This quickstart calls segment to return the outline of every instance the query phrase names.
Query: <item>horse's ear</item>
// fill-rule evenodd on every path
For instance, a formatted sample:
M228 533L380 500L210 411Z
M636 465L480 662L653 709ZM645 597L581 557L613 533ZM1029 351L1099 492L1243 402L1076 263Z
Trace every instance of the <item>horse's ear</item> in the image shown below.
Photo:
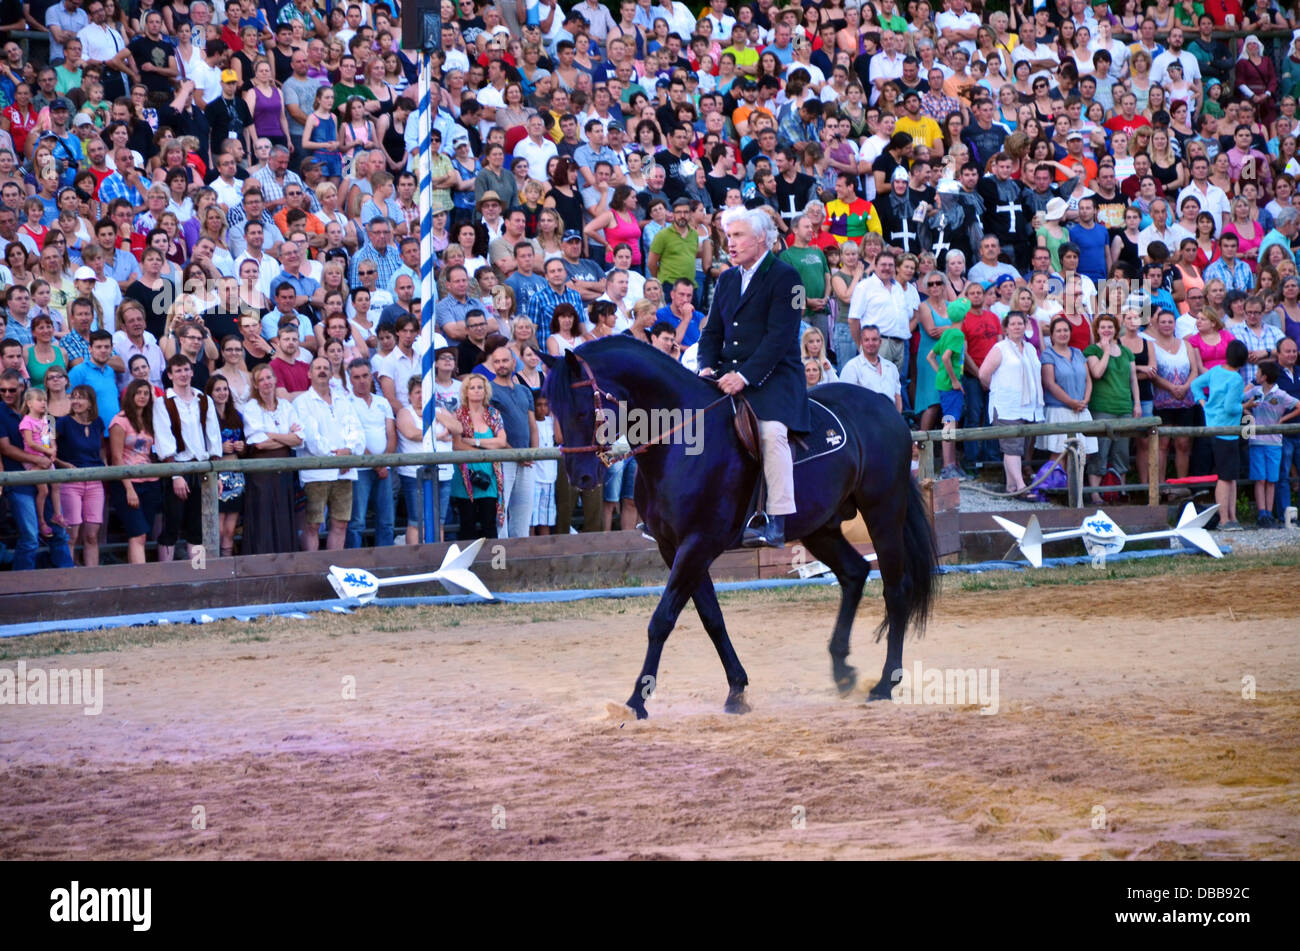
M572 350L565 350L564 355L566 365L570 374L576 378L581 379L584 375L579 359Z
M549 369L554 369L558 358L543 350L537 350L538 355L545 366Z

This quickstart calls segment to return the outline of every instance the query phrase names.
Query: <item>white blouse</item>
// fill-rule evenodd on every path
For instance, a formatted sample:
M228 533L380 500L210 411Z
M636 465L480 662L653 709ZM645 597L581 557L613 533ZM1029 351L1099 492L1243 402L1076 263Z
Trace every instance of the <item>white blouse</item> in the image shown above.
M278 400L274 411L268 411L255 399L249 401L245 406L243 412L245 424L246 444L255 445L266 442L268 433L286 434L290 432L292 426L299 422L297 414L291 402L282 398Z

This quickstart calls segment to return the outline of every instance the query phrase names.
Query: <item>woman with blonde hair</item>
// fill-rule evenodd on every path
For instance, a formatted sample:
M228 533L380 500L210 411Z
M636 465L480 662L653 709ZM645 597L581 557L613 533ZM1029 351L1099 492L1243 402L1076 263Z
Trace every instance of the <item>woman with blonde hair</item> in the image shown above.
M457 464L451 480L451 499L458 512L460 528L458 535L460 540L497 537L506 517L499 492L504 483L501 463ZM482 374L470 373L462 378L458 419L461 425L461 433L452 432L454 449L464 451L509 448L503 421L499 413L491 404L492 384Z
M833 363L827 356L826 342L821 330L815 327L811 327L802 334L801 341L801 356L804 361L815 361L821 367L822 375L820 382L838 382L838 376Z
M825 378L825 373L823 365L820 361L812 359L805 359L803 363L807 388L810 389L823 383L832 381Z
M1231 202L1231 219L1224 223L1221 235L1234 234L1239 238L1238 256L1246 261L1253 271L1257 270L1258 249L1263 239L1265 232L1261 225L1253 219L1250 204L1246 198L1237 195Z

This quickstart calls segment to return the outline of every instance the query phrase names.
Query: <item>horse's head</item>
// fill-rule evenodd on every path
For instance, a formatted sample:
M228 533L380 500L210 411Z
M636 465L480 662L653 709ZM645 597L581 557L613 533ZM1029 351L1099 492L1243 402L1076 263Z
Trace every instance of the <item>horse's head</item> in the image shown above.
M542 353L542 358L548 368L543 390L549 401L551 415L559 423L560 437L567 450L563 460L570 483L580 491L590 491L603 483L603 474L596 450L597 412L597 397L595 383L573 351L566 351L561 358ZM571 451L590 446L590 451Z

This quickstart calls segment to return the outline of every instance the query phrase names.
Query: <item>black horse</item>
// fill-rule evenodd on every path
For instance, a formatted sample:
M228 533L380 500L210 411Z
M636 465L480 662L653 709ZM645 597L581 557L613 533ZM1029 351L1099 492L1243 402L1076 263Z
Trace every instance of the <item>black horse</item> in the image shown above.
M710 564L724 551L738 545L762 469L740 442L730 401L710 382L696 376L656 349L624 335L589 342L559 358L543 357L550 369L543 387L562 435L570 483L585 492L599 485L612 434L598 416L616 413L630 424L632 443L637 450L636 504L670 571L665 591L650 620L648 651L628 704L639 719L647 716L645 701L654 689L663 645L690 598L725 668L729 689L724 710L745 713L747 676L732 646L709 573ZM922 631L935 595L936 544L919 489L910 472L911 444L909 429L890 400L858 386L835 383L812 390L813 434L795 453L796 514L787 517L786 531L835 572L843 594L830 646L834 683L844 695L856 686L856 669L847 663L850 631L870 568L842 534L840 524L861 511L874 545L883 581L887 614L876 635L889 634L881 680L870 690L870 699L889 698L894 672L902 668L902 645L909 622Z

